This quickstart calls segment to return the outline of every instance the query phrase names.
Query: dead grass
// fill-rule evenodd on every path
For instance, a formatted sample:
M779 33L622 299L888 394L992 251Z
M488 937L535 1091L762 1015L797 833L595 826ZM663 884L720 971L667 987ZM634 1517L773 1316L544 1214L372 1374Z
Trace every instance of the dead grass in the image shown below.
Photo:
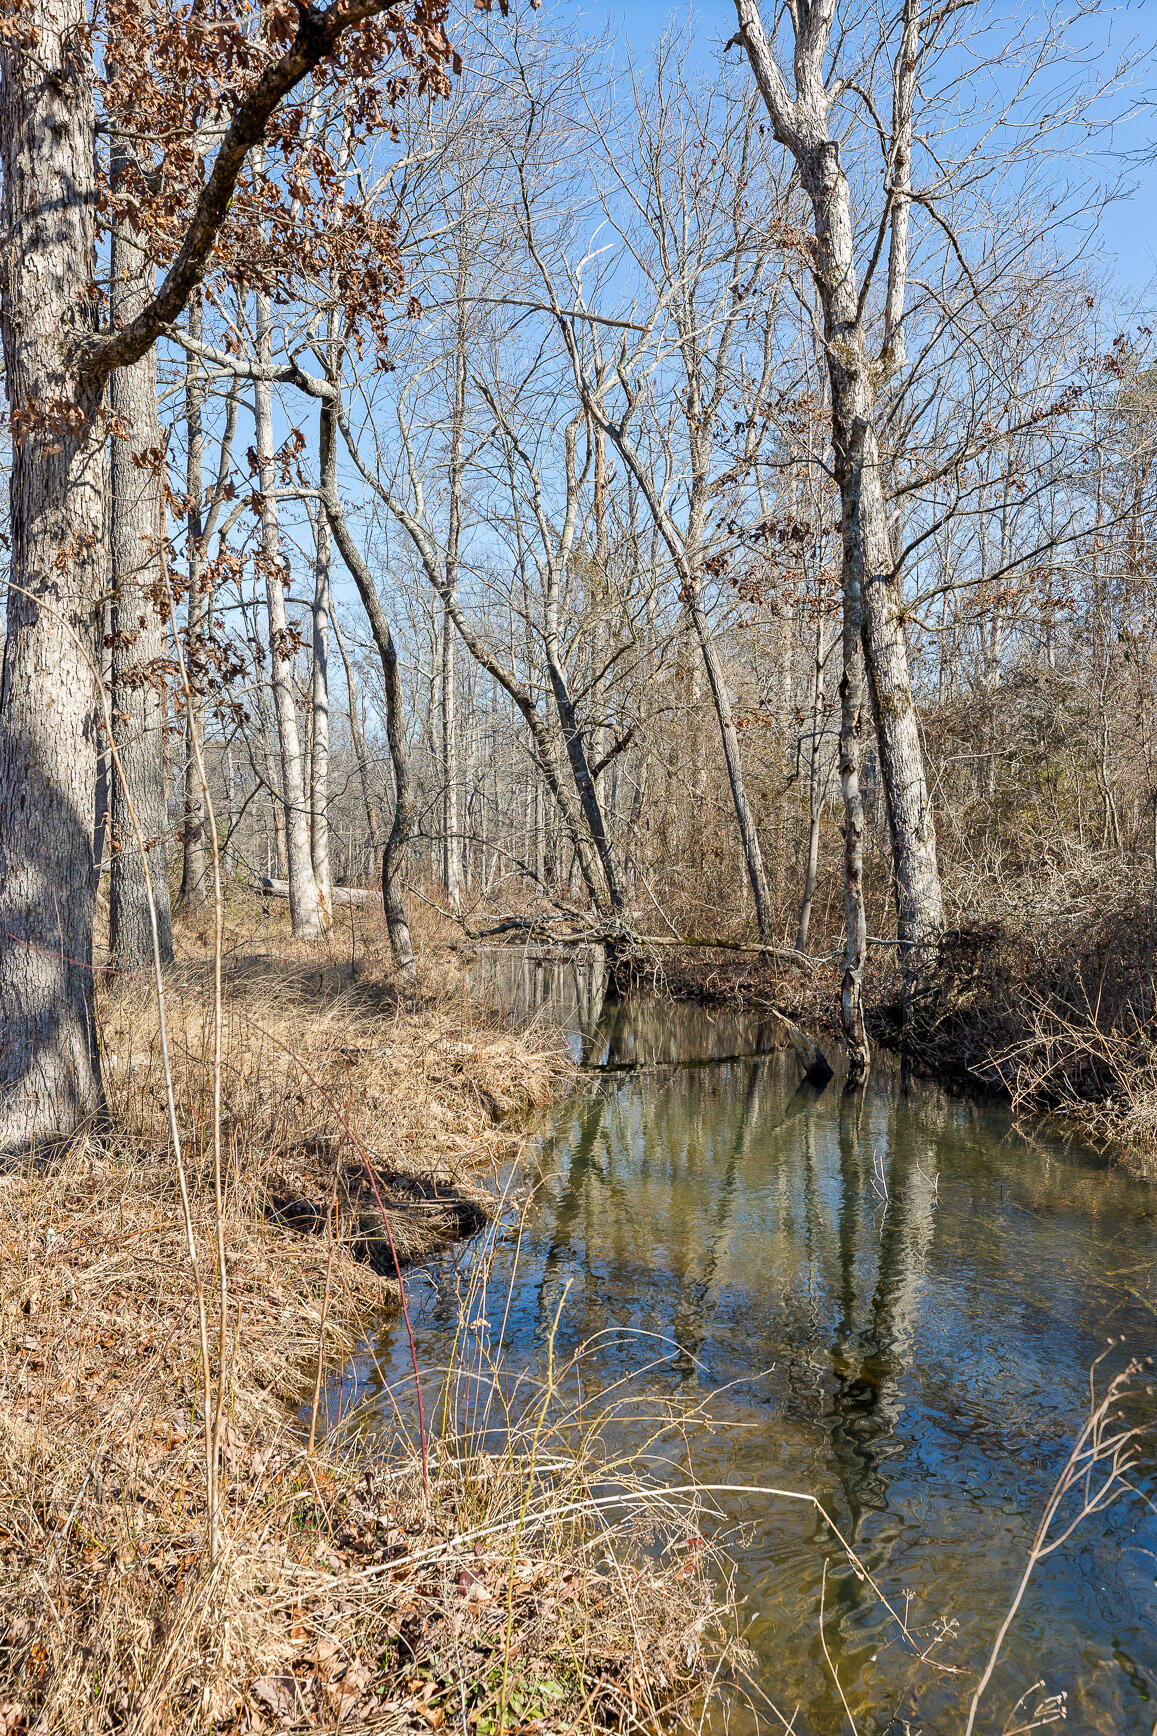
M1075 1135L1145 1175L1157 1174L1157 1027L1154 1023L1154 941L1151 907L1117 857L1070 849L1063 861L1041 858L1031 880L997 874L974 882L955 900L962 917L943 939L937 961L916 1001L908 1043L913 1057L927 1067L970 1080L1005 1096L1022 1115L1051 1115Z
M230 935L224 1027L224 1292L214 1276L218 1230L210 1149L212 1020L203 937L187 928L167 992L170 1051L188 1174L195 1274L178 1208L156 1018L146 984L122 983L104 993L102 1035L113 1137L84 1141L51 1167L0 1180L0 1733L174 1732L320 1728L568 1732L606 1723L651 1725L702 1687L712 1606L699 1552L667 1547L695 1536L694 1511L641 1498L628 1468L602 1464L595 1435L558 1433L549 1395L507 1424L502 1447L449 1435L431 1443L428 1474L405 1442L386 1459L369 1457L348 1429L311 1452L300 1417L323 1373L347 1359L371 1316L398 1298L389 1235L403 1265L486 1212L483 1178L519 1149L524 1114L547 1101L569 1069L555 1040L501 1029L466 1001L452 972L436 967L403 995L364 935L344 959L293 949L270 917L258 947L244 908ZM198 1289L206 1307L210 1389L224 1405L216 1467L219 1549L211 1554Z

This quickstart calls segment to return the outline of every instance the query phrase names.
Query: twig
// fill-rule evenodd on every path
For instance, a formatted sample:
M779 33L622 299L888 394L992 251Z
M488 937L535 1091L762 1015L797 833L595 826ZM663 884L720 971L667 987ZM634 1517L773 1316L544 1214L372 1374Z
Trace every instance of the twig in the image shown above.
M857 1736L857 1727L828 1648L824 1629L826 1584L828 1562L825 1555L822 1572L819 1620L819 1634L824 1657L836 1686L854 1736Z
M1142 1428L1120 1429L1106 1436L1106 1428L1113 1420L1112 1411L1124 1388L1142 1368L1135 1360L1113 1379L1099 1405L1092 1396L1090 1414L1049 1496L1036 1531L1022 1577L998 1632L987 1662L971 1700L964 1736L972 1736L980 1700L988 1687L1006 1639L1038 1562L1061 1546L1084 1519L1110 1505L1133 1487L1127 1478L1133 1462L1130 1451ZM1068 1493L1080 1483L1084 1483L1084 1497L1075 1516L1059 1535L1049 1540L1050 1529ZM1092 1477L1107 1465L1102 1483L1092 1491ZM1108 1353L1108 1348L1089 1371L1091 1384L1100 1363Z
M331 1222L330 1227L330 1244L321 1319L319 1331L317 1365L311 1412L311 1417L307 1451L312 1455L315 1448L316 1428L323 1374L324 1337L329 1305L333 1264L336 1241Z

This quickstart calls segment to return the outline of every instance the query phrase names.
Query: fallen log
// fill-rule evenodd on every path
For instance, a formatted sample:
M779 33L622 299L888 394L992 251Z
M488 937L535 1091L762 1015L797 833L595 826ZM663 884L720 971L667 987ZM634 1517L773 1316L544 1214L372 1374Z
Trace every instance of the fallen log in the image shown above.
M817 970L831 963L834 955L815 957L786 944L742 941L704 936L658 936L643 934L605 924L584 925L580 930L560 931L541 919L514 916L505 918L484 929L472 930L465 918L457 917L469 939L476 942L518 936L550 946L564 949L587 945L595 945L633 952L692 949L725 950L762 956L794 969Z
M348 887L334 887L331 892L334 905L360 906L381 902L381 893L376 889L371 889ZM289 898L289 886L287 881L264 877L254 884L253 890L262 897Z
M815 1084L822 1086L827 1084L833 1076L833 1070L826 1057L811 1037L790 1018L774 1010L768 1009L771 1017L783 1031L803 1067L805 1078Z
M759 954L794 968L813 971L830 962L785 945L756 942L751 943L699 936L675 937L640 935L603 925L591 924L579 932L558 932L543 920L511 915L480 931L471 930L464 918L457 918L474 944L502 938L508 945L511 937L520 934L525 944L537 942L538 947L563 950L594 945L645 956L647 949L707 948ZM834 1076L832 1067L815 1041L797 1023L778 1011L767 1009L798 1057L806 1079L822 1087Z
M764 956L794 968L814 971L831 962L831 957L809 955L786 944L740 941L700 936L675 937L639 936L637 942L638 946L669 950L688 949L725 950Z

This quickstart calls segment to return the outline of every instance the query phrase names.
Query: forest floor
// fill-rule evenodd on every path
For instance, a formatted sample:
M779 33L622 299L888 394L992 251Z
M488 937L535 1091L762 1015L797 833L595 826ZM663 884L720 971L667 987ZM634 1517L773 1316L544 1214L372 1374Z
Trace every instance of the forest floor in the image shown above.
M700 1701L722 1633L692 1508L673 1510L626 1465L607 1463L595 1430L555 1415L549 1385L483 1444L436 1426L438 1375L426 1373L427 1436L367 1444L353 1426L330 1427L326 1384L399 1293L398 1271L481 1222L492 1208L494 1175L525 1145L527 1119L570 1081L562 1044L543 1029L512 1030L469 997L445 947L425 946L417 982L400 988L369 917L322 949L293 945L283 916L239 901L226 923L219 1069L216 1073L211 921L179 923L177 961L165 976L166 1045L149 981L125 981L101 990L101 1039L112 1134L87 1140L50 1166L0 1178L0 1736L64 1733L451 1728L479 1736L646 1725ZM214 1161L214 1076L220 1089L220 1176ZM616 1509L593 1501L594 1482L623 1492Z

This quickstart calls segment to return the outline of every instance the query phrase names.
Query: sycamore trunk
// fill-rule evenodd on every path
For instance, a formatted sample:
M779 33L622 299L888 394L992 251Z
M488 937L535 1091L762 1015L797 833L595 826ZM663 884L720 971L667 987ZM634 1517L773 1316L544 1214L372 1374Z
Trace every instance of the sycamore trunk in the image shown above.
M168 597L166 579L165 514L162 483L163 445L158 413L155 351L150 350L138 363L114 371L108 387L114 430L110 462L110 539L112 606L112 716L117 755L111 771L110 947L114 966L125 973L144 974L153 968L152 898L162 962L172 960L172 943L167 861L165 738ZM137 314L151 295L153 273L142 251L121 229L114 238L110 303L114 327L121 327Z
M44 1148L98 1118L102 1105L94 1014L91 944L95 890L93 835L97 756L97 621L106 573L104 506L105 436L103 392L81 383L69 361L68 340L92 329L97 303L92 294L95 199L93 69L85 47L89 20L81 0L29 0L19 14L29 46L7 36L0 52L0 150L4 162L0 213L0 310L12 444L7 632L0 692L0 1153Z

